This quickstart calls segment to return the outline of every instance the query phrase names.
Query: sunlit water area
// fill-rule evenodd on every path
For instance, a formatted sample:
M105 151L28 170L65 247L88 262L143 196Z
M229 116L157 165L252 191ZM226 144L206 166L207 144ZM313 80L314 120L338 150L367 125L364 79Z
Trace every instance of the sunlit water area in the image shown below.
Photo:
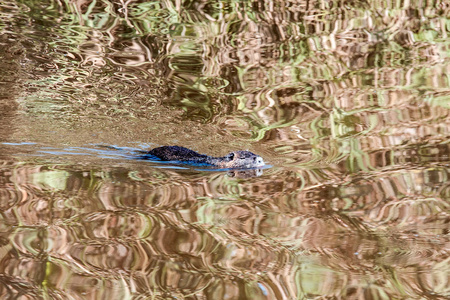
M356 299L450 299L450 115L450 5L448 1L340 1L336 0L268 1L164 0L160 1L114 0L1 0L0 13L0 299ZM225 169L141 159L143 151L166 145L179 145L210 156L221 157L235 150L248 150L261 156L267 165L263 168Z

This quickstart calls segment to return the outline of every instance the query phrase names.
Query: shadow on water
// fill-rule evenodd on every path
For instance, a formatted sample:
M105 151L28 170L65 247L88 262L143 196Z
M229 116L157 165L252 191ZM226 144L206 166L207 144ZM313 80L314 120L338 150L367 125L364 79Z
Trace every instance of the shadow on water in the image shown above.
M449 22L450 8L445 1L274 1L34 1L1 1L0 7L0 299L311 299L446 299L450 296L449 281L449 113L450 71ZM137 159L140 149L150 149L163 145L181 145L217 158L237 149L255 152L272 164L260 169L222 170ZM96 145L116 145L110 149Z

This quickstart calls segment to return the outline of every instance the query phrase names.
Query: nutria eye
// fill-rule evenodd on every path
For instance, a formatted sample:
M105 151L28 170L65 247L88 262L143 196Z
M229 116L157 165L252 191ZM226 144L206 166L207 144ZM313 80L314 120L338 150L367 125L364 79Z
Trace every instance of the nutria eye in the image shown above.
M233 160L234 156L234 153L229 153L228 156L229 159L232 160Z

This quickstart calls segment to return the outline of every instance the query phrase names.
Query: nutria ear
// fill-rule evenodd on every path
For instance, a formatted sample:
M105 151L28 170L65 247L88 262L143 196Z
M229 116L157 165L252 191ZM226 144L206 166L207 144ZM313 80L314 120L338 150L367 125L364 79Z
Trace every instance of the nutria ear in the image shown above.
M233 159L235 155L232 151L231 153L229 153L226 157L227 159L232 160L233 160Z

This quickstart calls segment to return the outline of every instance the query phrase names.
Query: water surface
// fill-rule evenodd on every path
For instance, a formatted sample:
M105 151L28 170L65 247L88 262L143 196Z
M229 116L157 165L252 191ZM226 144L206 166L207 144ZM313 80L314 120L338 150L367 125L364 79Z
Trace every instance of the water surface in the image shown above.
M0 296L6 299L445 299L450 296L449 183L450 8L445 1L165 1L6 1L0 2ZM234 150L249 150L262 156L271 167L260 170L212 170L133 159L134 152L164 145L180 145L208 155L222 156ZM118 150L105 148L98 145L116 146Z

